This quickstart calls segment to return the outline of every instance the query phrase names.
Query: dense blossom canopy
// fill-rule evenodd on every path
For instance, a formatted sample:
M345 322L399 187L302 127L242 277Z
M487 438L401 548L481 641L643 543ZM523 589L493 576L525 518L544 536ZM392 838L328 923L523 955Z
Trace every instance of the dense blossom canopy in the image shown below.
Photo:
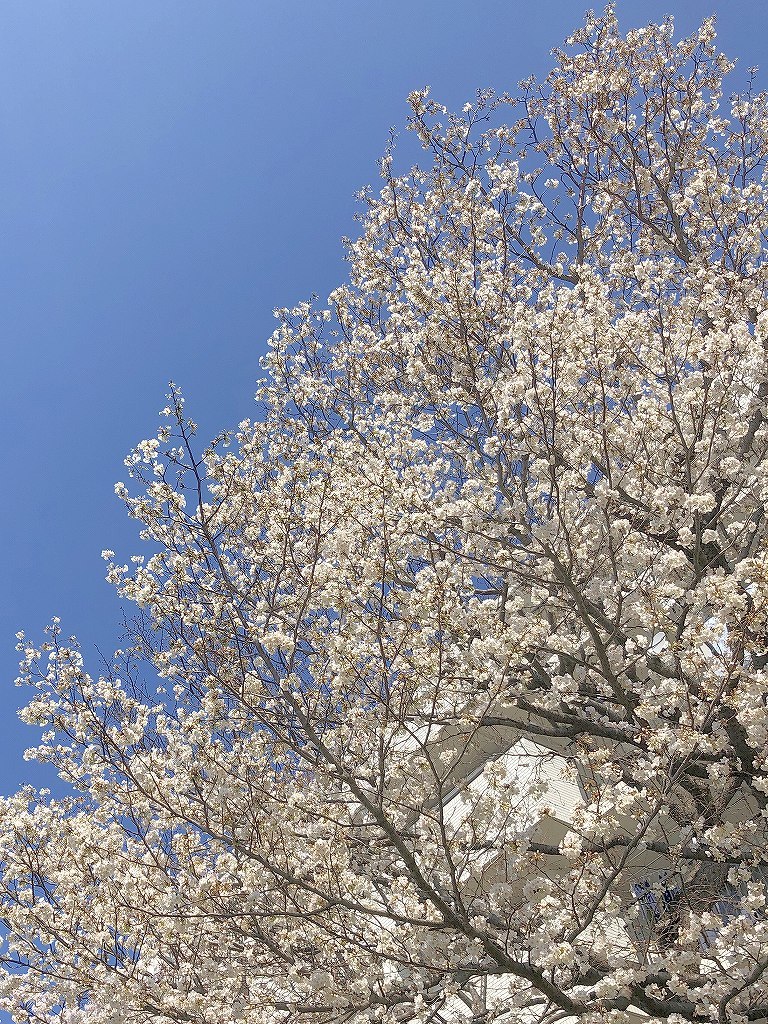
M515 96L480 95L457 116L414 92L410 125L426 151L424 166L399 175L388 152L380 194L364 193L361 237L349 244L350 278L327 303L279 311L255 419L201 451L175 388L159 436L137 446L118 494L141 524L147 552L124 567L108 551L109 577L140 611L116 672L95 679L54 622L43 645L20 638L22 681L34 689L23 718L45 730L36 756L54 764L73 792L67 799L27 790L4 802L0 816L5 973L0 998L20 1022L192 1022L196 1024L534 1020L740 1022L768 1019L767 821L768 391L766 272L768 100L753 89L724 102L721 82L732 66L715 48L713 23L677 43L671 22L620 35L612 8L572 35L545 82L524 81Z

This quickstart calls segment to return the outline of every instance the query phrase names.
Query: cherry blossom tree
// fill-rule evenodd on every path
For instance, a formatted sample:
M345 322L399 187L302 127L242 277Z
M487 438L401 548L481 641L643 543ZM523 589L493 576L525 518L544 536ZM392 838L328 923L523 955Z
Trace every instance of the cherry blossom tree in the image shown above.
M279 311L254 418L202 449L175 387L157 437L141 443L127 461L131 480L115 489L141 527L146 552L125 566L107 551L108 574L137 616L114 671L91 675L55 620L42 644L20 637L21 681L32 690L23 718L44 730L34 756L55 766L72 795L60 799L28 788L3 803L0 821L4 972L0 1000L19 1022L265 1022L659 1020L739 1024L768 1019L768 716L768 549L765 532L768 491L767 97L753 88L724 101L723 80L733 67L715 48L713 22L677 43L671 21L621 35L611 7L569 38L545 82L525 81L513 97L482 93L455 116L422 92L411 94L411 126L426 153L422 165L400 174L388 151L380 193L364 192L361 236L348 244L350 277L326 303Z

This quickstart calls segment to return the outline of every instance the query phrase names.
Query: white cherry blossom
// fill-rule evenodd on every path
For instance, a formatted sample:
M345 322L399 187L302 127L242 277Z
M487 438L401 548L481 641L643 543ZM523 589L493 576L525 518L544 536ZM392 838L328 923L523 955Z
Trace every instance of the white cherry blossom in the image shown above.
M315 1024L422 1021L750 1022L768 1019L768 803L767 284L768 100L753 87L729 101L731 63L715 49L713 21L678 43L670 20L620 36L612 6L572 34L544 83L524 82L514 97L482 93L454 115L423 91L411 94L411 128L425 149L423 167L398 171L396 150L385 154L380 192L364 191L361 235L349 243L349 278L326 303L279 310L253 418L201 449L177 388L172 388L158 433L131 452L116 492L140 526L144 555L124 558L105 548L108 578L137 610L131 634L112 671L96 676L55 619L42 644L18 635L26 720L43 733L31 755L56 767L71 796L24 789L0 807L1 895L5 928L0 1004L20 1022L72 1023Z

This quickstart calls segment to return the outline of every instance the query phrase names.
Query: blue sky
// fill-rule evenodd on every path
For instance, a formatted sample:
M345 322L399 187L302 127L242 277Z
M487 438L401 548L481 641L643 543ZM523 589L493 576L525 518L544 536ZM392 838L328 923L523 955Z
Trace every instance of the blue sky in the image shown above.
M15 631L37 636L52 615L60 615L65 633L77 633L93 666L97 646L109 655L116 643L122 607L103 578L102 548L113 548L124 558L141 547L112 490L129 447L154 432L169 378L181 385L204 437L250 416L259 358L273 326L271 309L328 292L346 276L340 236L355 234L353 192L377 179L377 164L391 128L404 126L408 91L430 83L435 98L458 108L481 87L512 89L519 79L549 70L549 50L582 20L580 2L516 3L512 0L392 0L387 5L348 0L90 0L4 0L0 7L0 355L2 587L0 591L0 675L2 682L0 793L12 792L25 780L46 784L46 772L21 760L36 734L17 722ZM759 0L719 0L720 43L745 68L760 64L768 29L768 5ZM626 0L618 8L625 29L674 13L682 33L716 9L708 1Z

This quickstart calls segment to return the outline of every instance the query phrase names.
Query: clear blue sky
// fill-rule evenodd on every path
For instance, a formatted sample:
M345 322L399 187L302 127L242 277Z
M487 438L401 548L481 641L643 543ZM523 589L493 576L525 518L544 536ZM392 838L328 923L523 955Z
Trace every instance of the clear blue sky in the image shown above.
M66 633L77 632L88 656L97 645L109 654L116 642L121 605L104 580L100 551L109 547L126 557L141 548L112 490L129 447L154 431L169 378L184 387L190 412L207 437L249 415L259 359L273 326L271 308L326 294L346 275L339 237L355 233L353 192L377 178L377 163L391 127L405 124L407 92L430 83L435 97L457 108L480 87L512 88L520 78L548 71L550 49L580 22L585 4L568 0L528 3L511 0L390 0L389 4L342 0L65 0L4 0L0 7L0 352L2 587L0 591L0 668L3 708L0 747L0 794L27 780L43 784L47 776L21 756L36 734L17 722L15 631L37 635L56 613ZM760 63L768 32L768 5L761 0L719 0L720 43L745 68ZM624 0L618 10L625 29L674 12L680 31L692 30L714 5L696 0Z

